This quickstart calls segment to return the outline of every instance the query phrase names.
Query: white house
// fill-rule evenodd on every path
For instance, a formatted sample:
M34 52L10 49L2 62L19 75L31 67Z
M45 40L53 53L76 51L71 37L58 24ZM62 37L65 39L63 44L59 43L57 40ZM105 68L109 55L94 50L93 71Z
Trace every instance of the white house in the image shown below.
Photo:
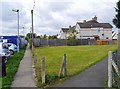
M68 36L68 32L69 28L61 28L59 36L60 39L66 39Z
M60 33L58 38L61 39L67 39L71 34L75 28L75 26L70 27L72 26L67 27L69 28L61 28Z
M76 33L76 39L97 39L95 40L100 39L108 39L112 40L112 25L111 25L108 23L100 23L97 21L97 17L95 16L96 17L92 18L93 19L88 21L84 20L83 22L77 22L75 26L71 27L70 25L69 28L61 28L60 34L59 37L60 39L64 39L68 38L69 35L70 37L70 31L68 31L72 28L75 29Z
M92 18L93 19L88 21L84 20L83 22L77 22L76 27L75 29L77 33L76 38L79 39L97 39L95 40L100 39L112 39L112 25L111 25L108 23L100 23L97 21L97 17L95 16L96 17Z

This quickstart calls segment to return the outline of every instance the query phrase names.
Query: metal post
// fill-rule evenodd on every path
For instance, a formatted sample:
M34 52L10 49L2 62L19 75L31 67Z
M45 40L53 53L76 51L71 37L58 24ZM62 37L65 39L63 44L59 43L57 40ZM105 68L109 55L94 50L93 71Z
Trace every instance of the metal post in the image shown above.
M109 51L108 54L108 87L111 88L112 86L112 51Z
M30 29L30 50L32 47L32 38L31 31L31 27Z
M25 36L25 31L23 26L23 36Z
M17 15L18 21L18 35L17 42L17 46L18 50L17 50L19 53L19 42L20 44L19 39L19 10L11 10L18 13L18 17Z
M20 41L19 36L19 10L17 10L18 14L18 41L17 46L18 44L18 53L19 51L19 42L20 44L19 39Z
M33 48L33 42L34 36L33 35L34 31L33 26L33 10L31 10L31 15L32 27L32 43L31 41L32 45L32 50Z

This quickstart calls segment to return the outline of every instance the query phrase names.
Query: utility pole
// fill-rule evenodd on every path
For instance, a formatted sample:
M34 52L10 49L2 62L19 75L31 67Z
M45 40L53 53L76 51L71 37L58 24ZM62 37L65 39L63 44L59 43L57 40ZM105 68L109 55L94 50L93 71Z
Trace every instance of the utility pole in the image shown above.
M23 36L25 36L25 31L23 26Z
M33 43L34 39L33 32L34 34L33 23L33 10L31 10L31 15L32 27L32 41L31 39L32 43L31 41L32 49L33 51Z

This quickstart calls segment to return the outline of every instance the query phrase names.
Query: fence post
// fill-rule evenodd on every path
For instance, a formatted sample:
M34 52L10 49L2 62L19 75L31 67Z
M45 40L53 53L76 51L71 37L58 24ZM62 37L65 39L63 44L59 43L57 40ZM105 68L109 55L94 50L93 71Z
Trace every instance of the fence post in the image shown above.
M108 54L108 87L112 87L112 51L109 51Z
M67 75L66 62L66 54L64 54L63 59L64 60L63 67L63 76L66 76Z
M62 72L63 72L63 76L66 76L67 75L66 62L66 54L64 54L63 57L62 63L60 69L58 77L59 76L60 77Z
M43 56L42 61L42 83L45 83L45 58Z

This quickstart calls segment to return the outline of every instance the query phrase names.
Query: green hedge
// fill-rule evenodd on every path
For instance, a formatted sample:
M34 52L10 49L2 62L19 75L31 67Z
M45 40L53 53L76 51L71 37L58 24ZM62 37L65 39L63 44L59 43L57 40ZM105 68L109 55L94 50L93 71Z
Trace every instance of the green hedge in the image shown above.
M24 55L24 54L26 47L22 48L24 49L20 49L19 53L16 53L12 56L11 57L8 61L6 65L6 74L8 74L4 77L2 77L2 88L7 88L5 87L10 88L15 75L18 69L19 65L20 62Z

